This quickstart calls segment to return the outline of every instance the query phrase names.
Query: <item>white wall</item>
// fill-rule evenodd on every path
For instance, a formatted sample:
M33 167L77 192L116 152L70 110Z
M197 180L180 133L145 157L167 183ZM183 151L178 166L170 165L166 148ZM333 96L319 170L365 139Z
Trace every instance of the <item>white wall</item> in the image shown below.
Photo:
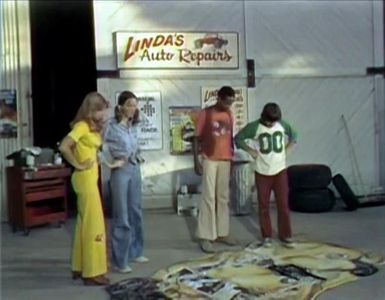
M377 178L374 178L376 169L375 152L374 104L373 91L373 78L358 77L346 78L261 78L258 82L255 90L256 100L251 112L257 116L266 100L273 100L281 106L284 118L290 121L299 132L299 142L295 150L288 158L289 164L300 163L322 163L330 166L333 174L342 173L357 192L362 193L358 176L355 176L353 150L358 158L359 168L363 178L365 189L372 189L377 186ZM349 131L345 130L341 115L344 115ZM349 141L349 134L352 136L353 149Z
M94 1L95 36L95 40L97 52L97 70L111 70L115 69L115 60L113 51L112 32L117 31L137 31L141 32L146 31L154 32L159 31L215 31L224 32L228 31L239 32L239 43L240 47L239 51L241 56L245 54L244 29L244 9L242 1L161 1ZM245 61L240 60L240 69L227 71L219 70L198 70L195 72L179 70L175 71L165 70L153 70L150 72L136 71L132 70L128 73L122 75L125 77L147 77L160 76L173 77L182 75L193 77L205 75L212 76L215 74L223 75L238 76L245 73Z
M373 46L374 38L381 38L380 32L378 37L373 37L373 20L372 1L245 1L247 55L255 59L256 65L256 72L259 76L274 75L305 75L309 76L364 75L366 67L373 65Z
M383 65L383 27L382 3L378 1L160 1L126 1L114 2L94 1L97 56L97 66L99 70L115 70L112 40L112 32L119 30L130 31L234 31L239 33L239 43L240 68L236 70L144 70L120 72L121 79L98 79L98 89L114 100L115 91L125 88L135 91L158 90L162 92L164 146L162 151L146 152L147 163L143 169L145 183L144 194L155 198L159 195L169 196L174 193L180 183L200 181L193 173L191 157L169 156L168 123L168 105L200 105L200 87L228 84L246 86L246 58L255 60L256 87L248 89L249 120L257 118L263 105L269 101L276 101L282 106L284 117L299 130L299 144L296 151L289 157L289 163L324 163L330 166L334 173L343 173L358 194L374 192L385 183L379 179L384 176L384 168L379 168L380 158L385 152L380 140L385 131L381 115L384 108L384 79L380 77L375 78L366 75L366 67ZM363 186L358 179L357 172L353 167L353 149L358 161L358 167L363 179ZM351 146L341 120L343 114L353 141Z
M196 70L192 72L188 70L154 70L150 72L141 70L120 71L121 77L126 79L98 79L98 90L105 94L113 102L115 98L115 92L127 89L134 91L161 91L163 116L163 151L148 151L144 152L146 163L142 169L144 182L144 195L146 199L145 206L157 206L170 205L172 200L170 196L175 193L180 184L193 183L199 183L200 178L194 175L191 156L169 156L169 128L168 107L174 105L201 105L201 86L220 86L226 84L241 86L245 86L246 61L241 58L245 56L244 27L244 14L243 3L239 1L225 1L221 2L203 1L196 3L189 1L132 1L114 2L94 1L95 19L95 37L97 48L97 66L99 70L115 70L115 61L112 42L112 32L119 30L132 31L196 31L200 29L204 31L233 31L239 33L240 68L236 70Z
M143 155L146 161L142 169L144 193L147 203L144 204L152 207L157 206L170 205L172 200L169 196L176 193L177 188L181 185L186 184L196 184L200 183L200 177L196 176L192 170L193 166L192 156L170 156L169 117L168 106L201 106L201 86L217 86L223 83L223 81L213 79L209 80L177 79L171 79L98 79L98 90L114 103L115 96L117 91L129 90L134 91L160 91L162 98L162 118L163 140L163 150L143 151ZM234 86L239 86L243 85L243 80L235 79L226 79L227 84ZM108 172L105 171L104 178L108 177ZM163 198L160 202L159 198Z
M383 66L384 62L382 5L379 1L248 1L245 4L247 43L246 47L247 57L255 59L256 75L260 78L255 89L249 89L250 99L256 99L256 105L250 108L256 113L261 109L262 102L273 100L280 103L288 120L292 121L298 129L300 136L298 149L288 161L293 163L310 162L318 162L328 164L334 173L342 173L357 193L361 194L377 192L385 183L382 178L385 170L378 168L380 160L379 152L384 153L384 146L379 142L385 131L383 120L378 114L377 109L383 112L384 96L383 89L384 79L366 76L366 68L372 66ZM346 119L348 131L343 127L341 119L342 114ZM353 153L357 156L358 166L355 166ZM352 146L349 142L347 134L351 134ZM361 175L363 182L359 181Z
M16 89L17 95L18 123L18 138L0 139L0 184L1 216L2 220L6 220L7 216L7 198L5 169L10 163L4 157L23 146L28 146L32 145L32 112L31 89L31 59L30 36L29 5L29 1L0 1L0 28L1 44L0 48L1 52L0 61L0 89Z

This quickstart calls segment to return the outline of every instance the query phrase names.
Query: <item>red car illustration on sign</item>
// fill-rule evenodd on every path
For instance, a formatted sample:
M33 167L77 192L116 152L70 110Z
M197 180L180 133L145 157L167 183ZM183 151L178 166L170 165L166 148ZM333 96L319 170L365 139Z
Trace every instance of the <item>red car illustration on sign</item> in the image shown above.
M213 45L216 49L220 49L223 46L228 44L228 40L223 39L222 37L217 34L209 34L204 37L200 39L195 40L194 44L195 46L195 48L200 49L205 45Z

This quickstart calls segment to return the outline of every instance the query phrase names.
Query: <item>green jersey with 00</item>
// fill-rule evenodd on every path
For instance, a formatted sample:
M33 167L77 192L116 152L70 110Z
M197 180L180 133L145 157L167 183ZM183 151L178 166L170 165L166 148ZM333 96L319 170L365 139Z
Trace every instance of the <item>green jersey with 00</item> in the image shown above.
M273 127L267 127L259 120L247 124L235 137L235 142L238 148L246 149L246 145L258 151L259 153L258 157L255 159L254 166L255 171L264 175L275 175L286 168L286 147L287 143L292 142L296 140L296 134L290 125L286 122L282 120L274 123Z

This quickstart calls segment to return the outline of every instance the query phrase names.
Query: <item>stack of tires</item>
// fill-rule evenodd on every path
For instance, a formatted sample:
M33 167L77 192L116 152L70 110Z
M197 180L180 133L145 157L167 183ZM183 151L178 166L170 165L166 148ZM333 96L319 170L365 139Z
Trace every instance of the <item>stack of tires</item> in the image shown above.
M315 213L331 211L335 204L335 195L328 187L331 182L332 178L331 170L328 166L320 164L303 164L299 165L293 165L288 167L287 171L289 183L289 205L291 210L300 212Z

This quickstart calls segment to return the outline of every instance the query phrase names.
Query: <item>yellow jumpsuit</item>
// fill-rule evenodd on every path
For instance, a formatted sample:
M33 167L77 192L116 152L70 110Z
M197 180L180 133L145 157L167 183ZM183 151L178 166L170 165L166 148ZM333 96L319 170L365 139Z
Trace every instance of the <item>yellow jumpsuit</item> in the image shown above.
M102 142L102 138L98 132L92 132L86 122L81 121L76 123L69 135L76 143L74 151L75 158L79 162L83 162L89 159L95 161L94 166L90 169L83 171L75 170L72 176L72 184L77 196L77 204L78 212L72 255L72 271L81 272L83 278L89 278L107 273L107 264L106 239L104 217L98 185L98 178L97 153Z

